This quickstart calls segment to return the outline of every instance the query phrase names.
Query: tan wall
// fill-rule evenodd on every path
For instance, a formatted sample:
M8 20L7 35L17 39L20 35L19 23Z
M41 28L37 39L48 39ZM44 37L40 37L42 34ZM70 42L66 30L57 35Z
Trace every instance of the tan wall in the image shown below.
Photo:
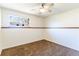
M21 29L14 28L16 29L13 28L11 29L2 29L2 34L3 38L2 36L3 41L2 39L3 47L2 45L3 50L5 48L7 48L19 45L33 42L34 41L41 40L42 38L42 34L43 30L41 29L25 29L19 28ZM2 23L3 28L5 26L6 27L8 23L8 15L12 14L13 15L17 15L25 17L29 17L30 18L30 22L29 27L39 27L43 26L43 18L36 16L32 15L19 12L12 10L3 8L2 11L3 15L1 16L3 16Z
M2 42L1 38L2 40L1 33L1 7L0 10L0 53L1 55L2 47L2 43L1 40Z
M57 43L63 45L74 49L79 50L79 29L46 29L45 35L46 34L44 37L44 38ZM77 9L71 10L66 12L54 15L50 16L46 19L46 26L49 27L79 27L79 8Z

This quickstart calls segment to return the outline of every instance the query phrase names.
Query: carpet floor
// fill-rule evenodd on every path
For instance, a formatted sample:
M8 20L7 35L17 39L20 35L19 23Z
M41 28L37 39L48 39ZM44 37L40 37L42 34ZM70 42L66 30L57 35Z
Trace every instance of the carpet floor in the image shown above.
M60 45L46 40L41 40L39 41L38 41L31 43L18 46L6 49L3 50L1 54L1 56L79 56L79 51L74 50Z

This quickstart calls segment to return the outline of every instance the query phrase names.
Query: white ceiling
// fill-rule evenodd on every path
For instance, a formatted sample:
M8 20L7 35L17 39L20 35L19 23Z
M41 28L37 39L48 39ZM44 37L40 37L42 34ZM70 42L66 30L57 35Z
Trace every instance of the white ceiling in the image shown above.
M54 3L53 7L52 8L52 12L41 13L39 12L39 8L40 8L42 3L21 3L17 4L19 3L11 4L13 3L7 3L9 4L3 3L5 4L0 4L0 6L12 9L16 10L27 13L36 15L46 17L44 16L48 16L52 14L56 14L70 10L77 8L79 8L79 3Z

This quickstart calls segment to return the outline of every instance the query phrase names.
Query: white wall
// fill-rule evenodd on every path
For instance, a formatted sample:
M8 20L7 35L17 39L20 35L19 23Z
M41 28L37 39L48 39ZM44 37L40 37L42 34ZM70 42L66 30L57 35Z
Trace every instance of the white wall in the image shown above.
M65 46L72 48L76 50L79 50L79 35L78 37L79 33L79 29L43 29L45 30L41 29L20 29L22 28L18 29L14 28L16 29L2 29L2 44L3 42L2 47L3 49L19 45L29 43L35 41L41 40L42 39L46 39L50 41L52 41ZM8 22L8 20L7 16L10 14L19 15L19 16L28 17L30 18L30 25L28 26L33 27L42 27L40 26L44 27L44 25L47 27L75 27L79 26L79 9L76 9L62 13L50 16L51 17L44 18L46 19L36 16L32 15L19 12L11 10L4 8L3 7L2 17L3 15L2 20L2 24L0 25L5 26L7 26Z
M76 50L79 50L79 29L46 29L45 35L46 34L44 37L44 38L57 43L67 47L69 47ZM46 19L46 26L49 27L79 27L79 8L77 9L76 9L62 13L50 16Z
M1 7L0 10L0 55L1 53L2 49L2 45L1 38L2 40L1 35Z
M23 44L29 43L43 39L42 38L42 34L43 30L41 29L29 29L23 28L25 29L19 28L12 28L8 29L2 29L2 37L3 35L2 40L3 38L2 43L3 43L2 47L3 49L15 46ZM7 26L9 21L8 20L8 15L13 14L11 15L16 15L24 17L29 17L30 18L30 22L29 26L32 27L39 27L43 26L43 18L36 16L32 15L19 12L12 10L4 8L2 10L2 26L5 27Z

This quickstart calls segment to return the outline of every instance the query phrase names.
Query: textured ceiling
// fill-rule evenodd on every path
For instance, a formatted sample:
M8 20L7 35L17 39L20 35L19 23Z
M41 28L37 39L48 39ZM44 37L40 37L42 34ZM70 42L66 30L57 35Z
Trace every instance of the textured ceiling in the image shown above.
M15 4L17 3L13 4L11 3L7 4L3 3L5 4L0 4L0 6L1 6L12 9L16 10L27 13L36 15L41 16L43 17L48 16L52 14L56 14L64 12L70 10L77 8L79 8L79 3L54 3L54 5L52 7L51 12L40 13L39 10L41 6L42 3L21 3L17 4L19 3Z

